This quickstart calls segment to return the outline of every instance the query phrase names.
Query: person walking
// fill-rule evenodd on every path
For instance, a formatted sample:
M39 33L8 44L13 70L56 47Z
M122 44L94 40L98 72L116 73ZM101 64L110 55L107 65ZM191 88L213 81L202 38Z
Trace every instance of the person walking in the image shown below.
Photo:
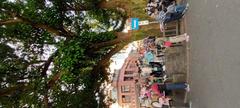
M158 88L158 92L162 93L164 91L179 90L183 90L190 91L190 89L189 84L185 83L162 83L164 84L159 83L155 83L150 86L153 88L155 88L155 92L157 87Z
M150 17L155 18L156 21L159 21L160 25L160 29L163 33L164 29L165 31L164 26L165 24L173 21L181 19L182 17L185 13L189 6L188 2L187 4L183 4L177 5L174 3L168 7L166 8L168 9L164 9L159 12L153 9L152 11L155 11L153 15L152 13L152 16Z

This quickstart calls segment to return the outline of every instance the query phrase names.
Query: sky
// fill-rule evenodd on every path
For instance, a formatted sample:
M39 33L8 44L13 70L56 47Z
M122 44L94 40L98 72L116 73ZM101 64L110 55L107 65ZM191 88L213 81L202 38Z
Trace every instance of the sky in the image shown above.
M129 54L132 50L136 50L137 49L136 45L137 47L137 41L133 41L135 42L130 43L126 46L125 47L127 48L125 48L118 53L116 53L116 54L112 56L111 60L114 61L110 64L109 69L110 67L110 73L113 73L115 69L121 69L122 65L123 65L125 60L128 56Z

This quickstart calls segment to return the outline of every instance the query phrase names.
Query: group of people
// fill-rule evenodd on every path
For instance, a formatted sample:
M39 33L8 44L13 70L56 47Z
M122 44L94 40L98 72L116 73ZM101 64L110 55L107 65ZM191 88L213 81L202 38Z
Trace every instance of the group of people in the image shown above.
M180 3L182 4L178 4L177 5L176 0L149 0L147 5L146 10L148 15L156 20L160 23L160 30L163 32L165 30L164 25L169 22L181 19L182 17L185 13L188 8L189 4L185 2Z
M143 70L145 67L150 68L149 72L143 76L141 76L144 80L141 86L139 100L140 98L140 103L144 104L146 108L147 107L153 106L153 101L152 103L153 98L157 96L157 105L154 105L158 107L169 106L172 99L171 97L172 95L172 91L178 90L182 90L189 91L189 86L187 83L183 82L176 83L170 82L168 81L168 77L166 71L164 62L161 62L155 61L157 57L157 51L153 49L157 49L156 45L159 43L159 39L152 36L149 37L145 39L144 40L144 44L142 50L138 52L143 56L141 57L140 55L139 62L142 73L143 73L148 70ZM170 39L166 39L169 41L175 42L179 42L186 41L187 34L184 34L179 36L173 37ZM148 54L149 52L154 57L150 57L153 59L149 59ZM146 62L141 62L143 61L148 61Z
M162 107L166 106L170 106L170 101L173 100L172 97L172 92L178 90L189 91L189 85L185 82L172 82L168 80L168 77L166 69L165 64L166 61L164 61L166 49L177 46L182 45L182 42L187 42L189 41L189 37L186 33L184 34L170 37L156 38L154 36L150 36L143 41L143 47L139 52L141 56L140 55L139 61L141 69L141 76L144 80L141 86L139 100L140 98L140 103L144 104L146 108L147 107L153 106L162 108ZM149 0L146 9L148 15L156 20L160 23L160 29L162 32L166 29L165 28L166 23L177 20L181 19L182 17L185 13L188 8L189 5L183 0L182 1L181 3L177 3L176 0ZM157 103L152 101L152 100L157 97ZM160 62L157 60L161 58Z

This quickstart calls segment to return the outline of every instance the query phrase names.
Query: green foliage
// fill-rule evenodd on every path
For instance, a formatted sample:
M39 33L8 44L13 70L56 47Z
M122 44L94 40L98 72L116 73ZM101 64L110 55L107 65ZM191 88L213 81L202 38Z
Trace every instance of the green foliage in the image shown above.
M4 90L8 88L9 87L19 86L20 88L16 88L16 91L10 95L6 96L1 96L0 99L0 104L4 107L17 107L24 106L24 104L28 103L29 105L33 104L34 105L41 105L41 101L39 101L39 95L36 95L36 93L41 94L41 92L43 88L41 85L41 78L39 79L40 74L33 70L28 72L27 68L29 64L28 61L18 57L18 56L14 54L14 49L13 49L7 45L3 44L0 44L0 51L1 49L0 56L0 81L1 83L0 90ZM26 80L27 78L28 82L29 88L35 88L31 91L22 92L23 90L24 89L19 89L26 83L26 82L22 80ZM35 92L35 95L31 94ZM33 100L31 101L28 100Z
M122 13L118 11L111 9L105 10L107 9L96 9L89 11L88 14L90 17L98 21L100 23L98 24L102 24L104 25L98 25L101 26L105 27L105 30L107 30L111 27L113 27L114 30L119 28L116 28L119 22L122 22L124 17L125 17L125 14Z
M103 56L113 47L110 46L103 48L98 51L89 53L90 46L95 44L112 40L116 38L113 31L109 30L109 28L117 29L117 25L121 22L124 16L122 13L112 9L100 9L94 8L101 0L71 0L63 2L59 0L49 0L50 5L43 1L39 0L19 0L19 2L10 2L7 0L1 0L0 3L0 84L0 106L8 108L22 107L26 106L30 107L41 108L46 106L43 99L46 95L49 98L48 103L48 107L59 108L64 108L68 107L79 108L96 108L98 105L96 98L96 93L100 94L100 85L107 80L107 73L105 67L101 67L98 69L94 69ZM87 10L83 11L65 10L69 6L84 6ZM53 51L49 51L44 47L50 46L55 47L56 53ZM12 23L3 24L3 22L8 20L13 21ZM61 75L59 79L54 79L59 72ZM92 21L97 21L93 28ZM21 19L21 22L14 22L17 19ZM58 37L53 31L59 32ZM52 85L49 84L54 80Z
M131 0L132 2L128 4L130 4L129 8L130 6L131 10L134 10L134 12L132 12L132 17L140 18L140 20L152 20L146 13L145 9L147 4L147 0Z
M116 38L114 34L114 32L103 32L99 33L91 32L86 32L82 33L82 36L78 36L82 38L78 41L84 42L85 46L87 44L92 44L100 42L108 41Z

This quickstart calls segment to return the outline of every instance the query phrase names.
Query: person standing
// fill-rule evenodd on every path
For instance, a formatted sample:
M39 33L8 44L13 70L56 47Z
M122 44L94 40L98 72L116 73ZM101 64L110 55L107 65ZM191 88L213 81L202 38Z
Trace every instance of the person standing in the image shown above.
M189 40L189 35L186 34L188 33L184 33L184 34L176 36L170 37L169 36L167 40L173 43L177 43L185 41L188 42Z
M182 17L185 13L189 6L188 2L187 4L176 5L174 2L173 4L168 7L166 8L168 9L164 9L158 13L155 13L154 18L155 16L155 20L159 21L160 25L160 29L163 33L164 29L165 31L164 26L165 24L173 21L181 19Z
M169 12L165 15L169 17L165 17L163 24L165 24L169 22L181 19L183 15L184 15L187 10L189 6L188 2L187 4L176 5L175 10L176 11L173 11L172 7L170 11L169 9Z
M183 90L190 91L189 84L185 83L166 83L162 84L158 83L155 83L151 85L152 87L157 88L158 88L158 92L160 93L164 91L179 90Z

